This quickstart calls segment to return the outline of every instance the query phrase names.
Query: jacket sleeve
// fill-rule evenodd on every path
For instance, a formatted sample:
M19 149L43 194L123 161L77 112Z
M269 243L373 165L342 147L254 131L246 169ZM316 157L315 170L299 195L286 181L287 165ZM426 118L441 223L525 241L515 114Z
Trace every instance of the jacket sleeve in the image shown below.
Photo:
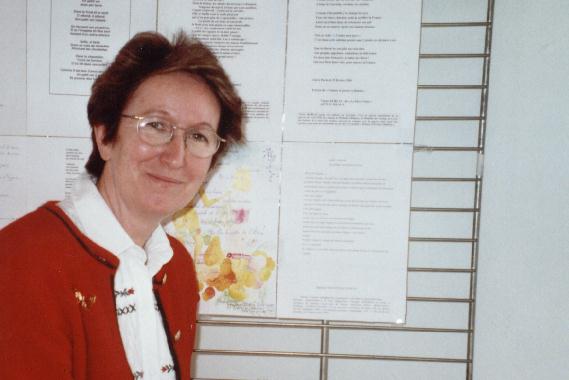
M4 230L0 232L0 379L73 379L73 366L72 343L73 329L70 320L75 305L72 290L68 289L63 271L57 264L47 262L36 252L29 252L34 246L24 241L32 236L18 238L17 234Z

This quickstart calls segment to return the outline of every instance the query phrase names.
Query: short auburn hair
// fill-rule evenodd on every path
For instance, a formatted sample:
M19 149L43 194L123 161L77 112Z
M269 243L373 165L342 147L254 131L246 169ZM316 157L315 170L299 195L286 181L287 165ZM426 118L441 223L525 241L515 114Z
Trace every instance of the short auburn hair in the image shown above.
M105 163L99 153L95 139L94 126L103 125L105 129L103 143L115 142L122 112L128 101L139 86L147 79L156 75L177 72L185 72L203 81L217 98L221 109L220 119L217 134L227 141L212 158L212 168L232 143L241 143L244 139L242 126L244 116L243 103L225 71L212 51L205 45L196 39L189 37L182 31L175 34L171 42L161 34L153 32L138 33L122 47L115 59L93 83L87 108L88 118L92 131L91 135L93 148L85 167L87 172L98 179L102 174Z

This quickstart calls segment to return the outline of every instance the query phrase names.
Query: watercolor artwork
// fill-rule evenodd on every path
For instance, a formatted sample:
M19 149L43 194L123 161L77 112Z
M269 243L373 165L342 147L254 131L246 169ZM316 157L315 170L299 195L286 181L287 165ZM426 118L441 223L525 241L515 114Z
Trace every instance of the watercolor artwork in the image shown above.
M278 144L250 143L244 147L228 152L228 157L217 167L215 175L200 191L198 195L190 205L176 214L168 227L169 231L185 244L194 257L199 284L201 302L200 314L225 315L276 316L276 278L279 192L280 148Z

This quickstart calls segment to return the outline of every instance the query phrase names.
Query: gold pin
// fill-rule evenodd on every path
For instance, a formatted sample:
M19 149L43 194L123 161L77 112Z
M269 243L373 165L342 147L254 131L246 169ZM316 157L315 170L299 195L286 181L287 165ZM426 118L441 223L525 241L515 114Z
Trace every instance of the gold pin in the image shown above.
M75 294L75 297L80 305L84 308L87 309L91 307L95 302L96 300L96 296L86 297L79 291L76 290L74 294Z

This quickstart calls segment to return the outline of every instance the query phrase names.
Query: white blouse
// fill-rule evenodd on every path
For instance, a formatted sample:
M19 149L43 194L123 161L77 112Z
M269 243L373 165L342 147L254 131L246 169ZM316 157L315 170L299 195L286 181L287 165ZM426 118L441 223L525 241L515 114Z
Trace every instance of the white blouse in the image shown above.
M118 323L123 344L134 379L175 379L175 370L161 314L152 287L152 277L173 257L173 252L164 229L159 224L143 248L136 245L120 224L96 187L93 179L85 172L79 178L70 197L58 204L76 225L78 229L93 241L119 258L120 262L114 281L114 290Z

